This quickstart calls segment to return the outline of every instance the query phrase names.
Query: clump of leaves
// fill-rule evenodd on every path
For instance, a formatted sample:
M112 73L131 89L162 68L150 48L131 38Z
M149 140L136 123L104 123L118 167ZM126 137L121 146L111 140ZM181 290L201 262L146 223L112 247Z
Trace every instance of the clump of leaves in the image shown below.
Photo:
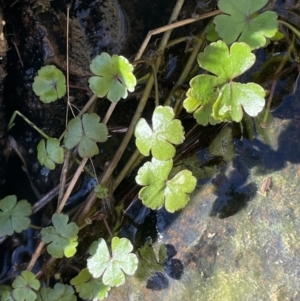
M39 96L40 100L45 103L49 103L54 101L64 96L66 92L66 82L64 74L58 69L53 65L48 65L43 67L38 71L38 76L34 77L34 82L32 86L33 90L37 96Z
M62 258L64 255L69 258L73 256L76 252L76 248L78 244L78 237L77 235L79 230L77 226L74 222L68 223L69 218L67 215L55 213L52 217L53 226L47 227L42 229L41 232L42 237L42 241L47 244L47 250L52 257L58 258Z
M105 186L98 184L94 186L94 192L95 192L97 197L101 199L104 199L108 197L108 188Z
M87 299L91 299L94 301L101 300L107 297L108 295L108 291L110 290L110 286L106 285L104 285L101 279L101 277L97 278L94 278L90 273L87 268L82 270L79 274L70 281L71 284L75 286L76 290L79 294L80 297L85 300Z
M37 155L40 164L51 170L55 170L55 163L58 164L62 164L64 159L64 152L63 148L59 146L60 143L58 139L54 138L50 138L46 140L46 143L44 139L40 141L37 147L38 154Z
M111 56L107 53L104 52L94 58L90 66L91 71L98 76L94 76L89 79L89 82L91 90L100 97L103 97L107 95L107 97L110 101L115 102L119 101L122 98L127 98L128 92L126 91L133 92L136 84L136 79L132 72L133 71L133 67L128 61L125 57L116 55Z
M177 119L174 119L175 114L172 108L167 106L165 107L159 106L155 108L152 118L152 129L148 124L144 118L140 119L135 128L136 144L139 150L143 155L148 156L151 149L152 156L159 160L168 160L175 156L176 151L173 144L177 145L184 141L184 130L181 124L181 121Z
M137 269L138 263L138 259L136 255L132 253L133 247L130 241L126 238L122 238L114 237L111 243L112 254L110 255L107 245L104 239L100 239L92 244L89 250L90 256L87 261L87 266L89 271L93 276L94 278L98 278L102 276L102 280L103 284L111 287L115 286L119 286L125 283L125 277L124 273L128 275L133 275Z
M22 275L17 276L12 284L13 288L12 295L15 301L20 301L35 300L37 297L36 291L40 289L40 284L39 280L37 280L35 275L32 272L28 271L24 271L20 274Z
M106 125L100 122L100 118L97 114L94 113L90 114L83 114L82 118L78 117L71 119L68 124L66 133L64 137L64 144L67 149L71 149L78 145L78 153L82 158L86 157L90 158L99 153L99 149L96 142L106 142L108 135L108 131Z
M14 195L9 195L0 200L0 236L12 235L15 232L19 233L28 228L30 224L30 220L28 216L30 216L32 212L32 208L30 204L27 200L22 200L17 203L17 197Z
M203 74L195 77L190 81L190 88L187 93L187 99L185 99L183 105L188 112L194 112L193 116L199 124L205 125L209 122L213 124L219 121L233 121L240 122L243 116L243 109L249 115L253 117L257 115L263 108L265 104L265 92L262 87L254 83L249 83L245 84L233 81L233 79L242 74L254 64L255 60L255 56L248 45L244 43L233 43L229 50L227 45L222 40L209 45L204 51L198 55L198 62L200 67L216 75Z
M152 162L147 162L140 168L136 177L136 182L140 185L145 186L139 192L139 197L145 206L155 210L160 208L165 205L166 210L172 213L185 207L189 200L189 194L196 188L196 179L189 170L183 170L177 173L172 179L168 180L169 174L173 166L173 161L171 160L162 161L152 158Z
M267 11L259 14L258 11L267 4L268 0L255 0L251 1L245 0L241 0L237 1L233 0L220 0L217 5L224 14L219 15L214 18L214 22L216 26L216 30L221 38L228 44L230 44L237 40L240 42L245 42L253 49L265 46L268 38L272 38L277 31L278 27L277 19L278 15L272 11Z

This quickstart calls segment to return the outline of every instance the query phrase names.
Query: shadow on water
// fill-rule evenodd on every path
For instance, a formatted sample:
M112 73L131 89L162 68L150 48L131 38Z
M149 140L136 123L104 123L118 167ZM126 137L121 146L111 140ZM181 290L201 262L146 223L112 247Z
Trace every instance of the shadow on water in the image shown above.
M266 175L272 172L281 170L289 163L296 164L300 163L300 109L299 100L294 93L285 97L281 105L272 112L272 116L277 119L278 127L286 120L290 120L286 128L280 133L277 139L277 147L276 149L257 138L252 140L244 139L235 141L236 153L232 163L233 169L228 177L219 174L211 181L217 187L216 195L218 196L213 205L211 212L211 216L216 216L220 218L225 218L235 214L240 210L246 207L248 201L252 200L259 188L253 183L247 183L251 168L256 168L256 175Z

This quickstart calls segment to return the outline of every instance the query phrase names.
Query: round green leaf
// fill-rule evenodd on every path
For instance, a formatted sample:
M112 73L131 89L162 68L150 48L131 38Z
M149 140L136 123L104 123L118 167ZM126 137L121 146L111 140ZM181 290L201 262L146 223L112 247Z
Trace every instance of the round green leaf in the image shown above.
M110 286L104 285L101 279L102 278L93 278L93 277L89 272L87 268L81 271L77 276L72 279L71 279L70 283L75 286L76 291L78 292L80 297L85 300L87 299L91 299L94 301L102 300L108 296L108 291L110 290Z
M115 102L119 101L122 98L126 98L128 94L127 90L128 91L133 92L136 84L136 79L132 72L134 67L129 63L127 59L122 56L114 55L112 57L107 53L103 52L102 54L93 59L90 68L93 73L97 75L90 78L89 82L91 90L100 97L103 97L107 95L107 97L110 101Z
M139 193L139 197L145 206L154 210L161 208L165 203L166 211L173 212L183 208L188 203L189 199L188 194L192 192L196 185L196 178L192 176L191 172L186 170L180 172L171 180L167 180L173 164L172 160L164 161L160 161L153 158L151 162L147 162L140 168L136 177L136 182L140 185L144 186Z
M277 14L271 11L267 11L260 14L256 12L265 6L268 0L255 0L251 1L245 0L241 0L237 1L233 0L220 0L218 3L220 10L225 13L217 16L213 19L216 26L216 30L221 38L228 44L230 44L237 40L240 42L245 42L253 49L265 46L267 41L266 38L270 38L274 36L278 29Z
M48 65L43 67L38 71L38 76L34 77L34 82L32 86L33 90L37 96L39 96L41 101L45 103L49 103L54 101L64 96L66 92L66 88L65 77L63 73L53 65Z
M78 153L82 158L87 157L89 158L99 153L99 150L96 142L106 142L108 135L108 131L106 125L100 122L100 118L97 114L93 113L91 114L84 114L82 118L76 117L70 120L67 126L67 130L64 139L64 144L67 149L71 149L77 145L78 145Z
M54 138L51 138L47 139L46 144L44 139L41 140L37 147L38 153L38 159L41 165L43 165L49 169L51 170L55 169L55 163L60 164L62 164L64 159L64 152L63 148L59 146L60 143L58 139Z
M203 69L207 70L216 75L221 79L225 81L229 81L244 73L246 71L254 64L256 57L251 51L251 48L247 44L243 43L233 43L229 50L227 45L222 41L212 43L206 47L204 51L198 55L198 63Z
M23 271L20 275L16 277L12 285L14 289L12 293L13 298L17 301L25 301L30 300L34 301L37 297L36 291L40 288L40 284L39 280L36 279L34 274L32 272L28 271Z
M184 130L179 119L174 119L175 114L172 108L167 106L166 107L158 106L154 111L152 118L152 130L144 119L140 119L135 128L136 144L139 150L143 155L148 156L151 149L153 157L159 160L168 160L172 158L175 154L176 150L173 144L177 145L184 141Z
M0 200L0 236L12 235L15 232L19 233L28 228L30 224L30 220L28 217L32 212L32 208L30 204L29 204L27 200L22 200L17 203L17 199L15 195L10 195Z
M98 240L96 251L94 244L90 253L94 254L87 260L87 266L90 273L96 278L100 277L103 274L102 280L105 285L111 286L117 286L122 285L125 281L125 277L124 273L129 275L133 275L137 268L138 264L138 260L136 255L131 253L133 247L129 240L125 238L114 237L112 240L112 256L110 256L106 242L102 239Z
M41 229L42 241L47 244L47 249L49 254L56 258L62 258L64 255L69 258L73 256L76 252L76 248L78 244L77 238L79 237L77 235L79 230L77 226L74 222L68 223L69 217L65 215L55 213L52 217L53 226L48 227Z

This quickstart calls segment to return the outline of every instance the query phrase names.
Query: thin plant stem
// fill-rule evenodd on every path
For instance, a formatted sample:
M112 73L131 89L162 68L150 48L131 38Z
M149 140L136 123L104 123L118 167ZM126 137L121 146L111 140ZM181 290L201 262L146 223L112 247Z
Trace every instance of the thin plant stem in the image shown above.
M81 163L77 169L62 199L56 211L56 213L61 213L62 210L74 187L78 179L81 174L88 159L89 158L84 158L81 162ZM31 270L39 257L45 244L42 240L41 240L38 246L33 254L31 259L27 267L27 270Z
M135 127L137 123L140 118L149 96L153 86L154 81L154 77L152 74L149 78L138 106L130 124L119 147L110 163L110 164L106 171L102 175L100 180L100 184L104 185L108 182L123 153L126 148L133 133ZM93 190L88 196L86 200L82 206L82 209L77 217L78 224L81 224L89 213L94 213L92 208L97 198L95 193ZM160 53L163 53L172 32L172 28L164 29L164 34L160 42L159 49ZM173 23L177 19L182 7L184 0L177 0L175 7L169 21L169 24ZM156 61L155 67L157 71L162 63L162 56L159 56ZM141 53L138 53L136 59L140 59Z
M57 206L59 207L63 196L65 191L66 181L68 171L69 167L70 157L70 150L66 149L65 152L64 164L63 165L60 177L60 185L59 189ZM69 99L70 99L69 90L69 15L70 5L67 5L67 22L66 26L67 30L66 35L66 48L67 72L66 70L67 76L67 100L66 119L66 126L67 128L68 118L68 109L70 104Z
M83 158L74 175L63 197L59 204L58 209L57 207L56 213L61 213L75 185L83 170L85 165L88 160L88 158L84 157L86 158Z
M165 101L164 105L167 106L171 104L172 98L175 92L186 80L189 75L201 48L203 45L204 41L201 37L197 37L195 40L195 45L193 50L189 57L187 62L183 70L178 78L176 82L173 86L168 96Z
M60 183L58 197L58 205L59 205L63 196L66 186L66 180L69 167L70 157L70 150L66 149L65 148L65 153L64 162L61 173L60 178Z
M115 179L113 185L113 189L112 189L114 192L124 178L135 168L135 166L139 164L145 157L142 155L140 153L138 149L136 149L124 167L118 174Z
M35 252L34 252L28 265L27 268L28 271L31 271L36 262L40 255L42 251L44 246L45 246L45 243L42 241L40 241L40 242L35 250Z
M154 62L152 62L151 65L153 72L154 81L155 91L155 105L156 107L159 106L159 97L158 84L157 77L156 73L157 73Z
M277 77L273 82L271 88L268 99L264 115L263 120L261 124L261 125L264 129L266 126L267 119L269 114L272 101L274 95L275 89L277 82ZM274 76L278 75L282 70L284 67L288 59L288 58L286 55L283 60L282 60L275 73Z
M102 123L107 124L107 123L111 116L117 104L117 102L112 102L110 105L109 109L107 110L106 114L103 119L102 122Z
M13 122L16 117L16 115L18 115L23 119L33 128L42 136L46 139L49 139L50 137L40 129L26 117L20 112L16 110L13 114L9 122L8 126L8 130L10 130L14 125L14 123Z
M103 221L111 238L113 238L113 234L107 222L106 218L104 218Z
M191 18L179 21L175 23L169 23L169 24L153 30L149 31L135 58L135 60L137 60L141 58L152 36L155 35L159 34L163 32L167 32L173 29L189 24L220 14L221 12L220 10L216 10L202 15L196 18ZM177 11L176 12L174 8L173 13L175 15ZM185 1L183 0L179 0L183 3ZM171 22L173 22L177 19L175 19ZM180 6L179 4L178 7ZM181 11L181 6L180 9Z
M300 38L300 32L293 26L289 23L282 20L278 20L278 22L284 25L297 35L298 38Z

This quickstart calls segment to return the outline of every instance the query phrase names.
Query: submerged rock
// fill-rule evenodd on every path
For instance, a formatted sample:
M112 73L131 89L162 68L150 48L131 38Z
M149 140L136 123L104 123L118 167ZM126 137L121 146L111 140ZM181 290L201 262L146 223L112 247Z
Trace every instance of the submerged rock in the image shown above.
M111 290L109 300L125 299L130 300L203 300L207 301L274 300L299 300L300 282L300 207L299 203L300 151L300 106L294 94L285 98L284 103L274 111L274 119L264 131L270 143L268 144L258 137L252 140L244 139L234 139L230 127L225 128L213 142L205 156L211 158L221 156L224 160L214 166L205 166L201 152L183 162L186 168L190 168L198 179L198 186L192 195L190 203L168 224L159 229L159 240L152 245L156 249L162 244L171 244L177 252L176 257L182 264L182 274L179 279L173 278L161 271L158 277L152 276L150 283L162 279L162 283L150 286L147 279L139 280L133 277L127 277L125 286ZM272 178L269 189L263 194L258 192L266 177Z

